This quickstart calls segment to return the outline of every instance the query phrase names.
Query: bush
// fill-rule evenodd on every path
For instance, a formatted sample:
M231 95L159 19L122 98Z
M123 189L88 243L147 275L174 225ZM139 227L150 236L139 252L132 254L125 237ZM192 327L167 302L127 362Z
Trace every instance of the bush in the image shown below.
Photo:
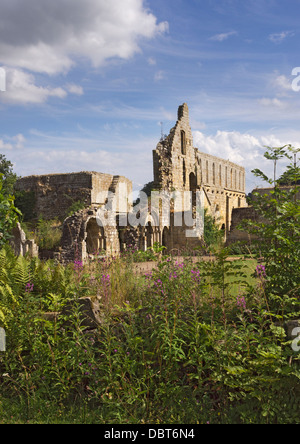
M52 220L48 221L40 217L37 224L35 232L35 239L40 248L40 249L51 250L55 250L60 244L61 239L62 235L62 231L60 222L56 220Z
M11 237L13 227L15 226L18 221L18 219L21 215L20 211L15 207L14 202L14 197L10 195L5 194L2 187L3 183L3 178L1 173L0 175L0 248L4 246L8 241Z
M258 240L254 242L257 246L260 255L265 259L265 289L269 299L269 306L281 313L290 314L292 317L296 315L294 308L299 301L300 263L300 207L297 195L300 189L296 185L285 188L281 187L281 178L276 178L276 164L279 158L284 157L293 162L293 158L289 153L293 148L289 146L280 148L268 148L265 157L274 161L274 178L269 178L259 170L254 170L254 174L274 186L269 192L264 194L254 193L254 197L252 204L260 218L260 222L246 221L242 228L255 235ZM293 163L287 167L287 171L293 170L294 183L296 184L300 178L300 170L293 168ZM284 172L283 177L288 176Z

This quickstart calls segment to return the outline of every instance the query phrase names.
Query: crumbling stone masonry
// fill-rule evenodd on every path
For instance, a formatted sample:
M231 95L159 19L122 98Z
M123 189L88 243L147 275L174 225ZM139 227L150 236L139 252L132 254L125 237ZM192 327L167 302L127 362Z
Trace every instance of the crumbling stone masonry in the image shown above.
M230 230L227 237L227 244L229 245L235 242L240 242L248 244L251 244L251 241L258 239L253 235L248 234L246 231L239 230L239 226L242 225L243 220L250 220L253 222L263 223L267 224L269 222L263 218L255 210L251 205L247 208L237 208L233 209L232 213ZM267 195L274 191L274 188L258 188L252 191L262 196ZM300 199L300 190L295 194L294 198L298 200ZM283 186L280 188L288 190L291 188L288 186ZM253 195L251 199L256 199Z
M18 222L12 233L12 237L10 241L11 246L16 256L26 256L27 254L31 257L38 257L39 252L39 248L33 239L27 239L25 233L22 229L20 223Z
M239 165L205 153L200 152L198 148L194 148L193 143L193 138L189 120L189 110L186 103L178 108L178 119L174 128L172 128L169 135L161 140L153 154L154 178L154 188L161 190L174 191L190 191L194 193L203 189L205 196L205 206L220 225L226 234L230 231L232 210L235 208L247 207L245 188L245 169Z
M59 260L63 263L73 262L77 260L83 263L89 260L94 259L100 256L117 256L120 252L120 246L119 235L116 223L112 220L110 224L103 227L98 225L97 213L98 207L91 207L80 211L69 217L64 221L60 255Z
M132 192L132 182L123 176L116 176L95 172L78 172L80 173L62 174L55 174L39 176L31 176L22 178L17 181L16 190L26 192L34 193L34 206L33 211L37 217L41 216L45 219L50 220L56 218L61 219L65 218L69 208L76 202L81 202L87 207L94 205L105 205L109 191L116 194L125 189L128 197ZM117 211L129 212L131 207L129 202L121 201L120 206Z
M166 247L167 251L194 248L201 245L202 237L197 231L195 237L188 237L187 232L191 227L185 225L183 214L170 201L169 216L167 219L159 207L155 209L149 201L138 211L145 224L131 225L130 218L134 212L132 201L132 183L127 178L94 172L82 172L69 174L58 174L24 177L17 182L16 189L34 196L34 213L46 219L58 218L63 220L72 204L82 202L86 208L64 219L61 246L55 257L66 263L77 260L84 262L99 255L116 255L127 248L137 248L143 250L150 248L157 242ZM191 215L193 220L197 192L200 191L204 197L204 205L220 225L225 236L229 233L233 209L247 207L245 191L245 169L236 164L202 152L193 146L193 138L189 120L189 111L186 103L178 108L178 120L168 136L161 139L153 153L154 189L163 192L192 192L192 204ZM106 223L99 225L99 213L105 208ZM179 217L183 222L180 227L174 222Z

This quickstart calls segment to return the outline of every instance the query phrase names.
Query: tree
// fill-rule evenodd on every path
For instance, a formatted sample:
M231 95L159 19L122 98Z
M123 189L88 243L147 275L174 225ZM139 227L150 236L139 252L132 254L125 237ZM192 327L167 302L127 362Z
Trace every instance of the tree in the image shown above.
M213 217L209 214L207 209L205 209L204 212L204 241L208 248L213 247L220 244L224 241L224 234L223 230L220 230L220 228Z
M295 161L289 152L298 152L293 147L287 145L281 148L269 148L264 157L274 162L274 178L268 178L260 169L252 170L255 175L273 185L272 189L263 194L257 192L253 193L254 198L251 202L259 217L259 221L245 221L243 226L246 231L256 236L259 251L265 262L265 290L271 301L275 302L278 309L283 310L293 306L293 300L299 300L300 276L300 205L297 196L300 188L296 185L300 179L300 173L299 168L295 168ZM290 162L281 178L276 178L276 166L278 159L286 157ZM289 177L292 170L293 185L283 188L281 184L282 177Z
M2 174L2 192L7 195L12 195L15 183L17 181L18 177L13 171L13 164L8 160L6 158L3 154L0 154L0 174Z
M0 248L2 248L7 241L11 238L11 232L13 228L16 224L21 213L14 205L14 198L12 195L8 195L7 192L3 191L3 176L4 175L0 174Z

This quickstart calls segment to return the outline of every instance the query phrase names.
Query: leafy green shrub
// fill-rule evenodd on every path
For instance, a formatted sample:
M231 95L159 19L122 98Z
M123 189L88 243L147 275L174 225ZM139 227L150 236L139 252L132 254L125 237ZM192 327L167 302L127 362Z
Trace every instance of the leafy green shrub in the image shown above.
M72 203L70 207L68 209L66 213L66 217L72 216L75 213L86 208L86 203L80 200L79 200L77 201Z
M5 193L3 189L3 176L4 175L0 174L0 248L4 246L11 237L11 231L18 221L18 219L21 215L20 211L15 207L14 202L14 197L10 195Z
M218 225L216 220L209 214L208 213L207 209L205 209L204 214L204 240L207 246L208 250L208 252L212 246L212 248L215 246L221 244L224 239L224 234L223 232Z
M254 170L255 175L272 184L273 188L264 194L254 193L253 206L260 217L260 221L248 221L244 223L243 228L258 238L255 242L259 249L259 253L265 260L265 290L271 305L275 311L293 316L297 315L295 309L299 302L300 262L300 206L297 197L300 187L292 186L285 188L281 188L281 179L276 178L276 165L279 158L286 157L293 162L293 157L289 153L293 148L289 146L280 148L268 148L265 157L274 161L274 179L268 177L259 170ZM299 169L294 169L294 180L296 184L300 178ZM292 163L288 168L294 167Z
M141 279L135 290L132 266L124 259L116 259L111 262L101 260L84 267L79 261L67 268L36 260L16 259L8 252L2 254L1 283L9 285L17 302L8 297L3 303L12 313L7 319L7 351L1 366L4 377L0 378L1 397L19 403L22 419L27 420L35 419L46 406L56 406L63 415L77 407L82 421L86 421L93 411L93 422L120 423L297 423L300 404L298 356L294 354L281 327L274 324L267 307L264 287L260 278L249 286L243 263L227 261L227 250L220 250L213 263L185 261L181 263L164 256L157 269ZM98 291L105 315L102 323L97 330L88 333L81 325L79 296ZM51 322L42 315L46 310L60 311L63 305L71 298L73 310L66 318L62 316ZM131 274L131 282L122 298L117 299ZM233 289L239 284L238 297ZM18 273L20 282L14 281Z
M36 212L35 214L36 199L35 192L33 191L16 191L15 193L16 197L15 204L17 208L21 211L22 215L22 219L24 222L28 222L36 219L37 217Z
M36 231L36 241L41 249L50 250L55 250L60 244L61 239L62 235L62 230L60 224L57 220L53 220L49 221L44 219L40 217L37 224Z

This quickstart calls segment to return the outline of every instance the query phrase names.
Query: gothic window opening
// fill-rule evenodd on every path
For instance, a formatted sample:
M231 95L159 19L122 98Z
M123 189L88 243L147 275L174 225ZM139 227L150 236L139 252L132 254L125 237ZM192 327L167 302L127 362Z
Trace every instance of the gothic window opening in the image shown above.
M209 164L207 160L206 162L206 183L208 186L209 182Z
M192 193L192 208L195 209L196 207L196 199L197 183L197 179L195 174L193 173L191 173L189 177L189 188Z
M181 151L182 155L186 155L186 136L185 131L182 130L181 133Z
M184 159L183 161L183 184L184 188L186 184L186 167Z

